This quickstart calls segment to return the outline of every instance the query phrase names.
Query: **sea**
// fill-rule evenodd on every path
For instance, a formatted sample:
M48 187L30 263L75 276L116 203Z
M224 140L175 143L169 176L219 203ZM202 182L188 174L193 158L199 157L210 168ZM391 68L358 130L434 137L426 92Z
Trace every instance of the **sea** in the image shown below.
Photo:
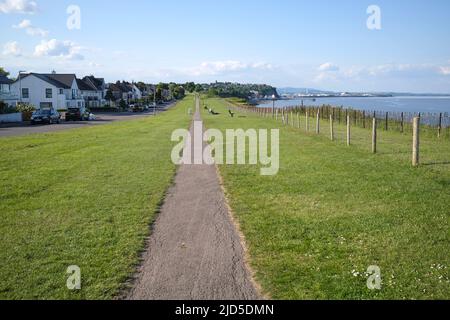
M298 106L302 105L309 106L314 106L331 105L337 107L351 108L358 110L393 112L428 113L446 113L450 114L450 96L397 96L395 97L332 97L296 99L286 100L276 100L274 105L278 108L293 106ZM261 107L272 107L273 101L263 101L258 105Z

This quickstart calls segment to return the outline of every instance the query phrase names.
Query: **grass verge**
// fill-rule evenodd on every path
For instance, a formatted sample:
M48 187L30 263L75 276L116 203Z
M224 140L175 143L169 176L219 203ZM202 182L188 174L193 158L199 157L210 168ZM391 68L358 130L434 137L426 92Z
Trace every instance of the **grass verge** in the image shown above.
M117 295L123 284L134 271L152 222L176 169L170 158L173 143L169 140L173 129L188 128L190 120L186 109L193 107L193 97L188 97L171 110L156 117L47 134L0 139L0 235L0 299L110 299ZM74 264L81 268L82 291L69 291L66 287L67 267Z
M326 136L326 121L323 125L324 136L285 126L273 120L240 113L233 119L227 113L228 103L221 99L209 99L205 102L221 115L213 116L202 110L206 127L220 129L266 129L280 128L280 170L278 175L271 177L260 176L259 166L220 166L228 197L248 244L252 267L256 272L256 278L266 292L276 299L450 299L449 263L450 233L450 188L450 145L449 141L422 140L424 160L431 163L417 168L411 168L410 137L396 133L380 132L379 155L370 154L370 130L354 128L354 146L345 147L345 127L336 127L338 141L331 142ZM382 289L372 291L367 288L367 268L374 265L381 267Z

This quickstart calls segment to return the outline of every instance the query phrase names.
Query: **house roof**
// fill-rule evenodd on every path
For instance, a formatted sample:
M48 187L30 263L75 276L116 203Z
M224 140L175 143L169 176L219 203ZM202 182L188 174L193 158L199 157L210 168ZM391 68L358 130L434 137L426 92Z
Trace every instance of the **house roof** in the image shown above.
M79 90L86 91L97 91L97 88L90 83L90 82L80 79L76 78L78 79L76 79Z
M118 83L113 83L109 85L109 89L112 91L120 91L124 93L131 92L133 91L133 88L131 84L127 82L116 82Z
M74 80L76 79L76 75L74 74L55 74L51 73L53 74L42 74L46 77L55 81L59 82L64 85L68 88L71 88Z
M15 82L16 82L29 76L32 75L57 87L58 88L70 89L72 86L73 82L76 78L75 74L44 74L34 73L30 73L28 74L21 74Z
M10 79L6 76L4 75L0 75L0 84L10 84L14 82L14 81Z
M97 78L91 75L92 76L87 76L83 78L83 81L89 82L96 87L97 90L102 90L105 82L103 78Z

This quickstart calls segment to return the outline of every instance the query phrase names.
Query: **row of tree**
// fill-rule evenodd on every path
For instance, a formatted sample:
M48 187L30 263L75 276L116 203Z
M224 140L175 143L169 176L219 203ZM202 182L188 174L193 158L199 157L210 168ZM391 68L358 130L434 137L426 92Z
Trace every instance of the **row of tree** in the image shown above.
M196 84L193 82L189 82L184 85L185 90L189 92L202 92L206 93L210 96L231 97L236 97L248 100L258 99L270 97L274 97L279 98L276 88L269 85L263 84L246 84L227 82L217 82L209 84Z

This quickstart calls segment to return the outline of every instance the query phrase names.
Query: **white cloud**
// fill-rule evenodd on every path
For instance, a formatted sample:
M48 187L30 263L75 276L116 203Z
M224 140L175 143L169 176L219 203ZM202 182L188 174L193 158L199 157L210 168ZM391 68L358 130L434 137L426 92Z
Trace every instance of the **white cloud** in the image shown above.
M3 55L7 56L11 56L18 57L22 55L22 51L18 43L19 42L13 41L11 42L9 42L4 45Z
M47 36L49 32L43 29L33 26L30 20L26 19L25 19L18 25L13 25L13 28L20 29L24 29L27 33L28 34L32 36L38 36L45 37Z
M318 70L324 72L334 72L339 71L340 68L336 65L330 62L326 62L328 63L324 63L319 66Z
M450 66L444 66L440 67L440 73L444 75L450 75Z
M330 62L328 62L321 64L318 68L319 74L314 78L314 82L321 82L327 80L336 80L338 75L338 73L340 70L339 66L336 65Z
M332 64L327 63L322 65L318 68L319 72L314 78L314 82L324 82L328 81L343 82L351 80L358 81L370 81L383 79L387 80L400 79L405 79L409 81L413 79L431 79L437 76L446 76L450 75L450 66L446 65L430 64L397 64L393 63L369 66L351 66L340 68L334 68Z
M89 67L96 68L98 68L102 66L101 64L94 62L90 62L88 63Z
M195 76L210 75L216 75L226 73L243 71L256 70L269 70L273 68L271 64L260 62L251 64L233 60L226 60L224 61L216 61L204 62L200 64L200 66L188 69L187 72Z
M48 56L53 57L58 57L70 60L83 60L84 58L80 52L81 48L74 43L70 41L59 41L55 39L52 39L47 41L45 40L41 41L41 43L35 47L34 55L38 57Z
M0 13L4 13L6 14L13 13L32 14L36 13L38 9L37 4L35 1L27 0L5 0L1 2L0 3Z

